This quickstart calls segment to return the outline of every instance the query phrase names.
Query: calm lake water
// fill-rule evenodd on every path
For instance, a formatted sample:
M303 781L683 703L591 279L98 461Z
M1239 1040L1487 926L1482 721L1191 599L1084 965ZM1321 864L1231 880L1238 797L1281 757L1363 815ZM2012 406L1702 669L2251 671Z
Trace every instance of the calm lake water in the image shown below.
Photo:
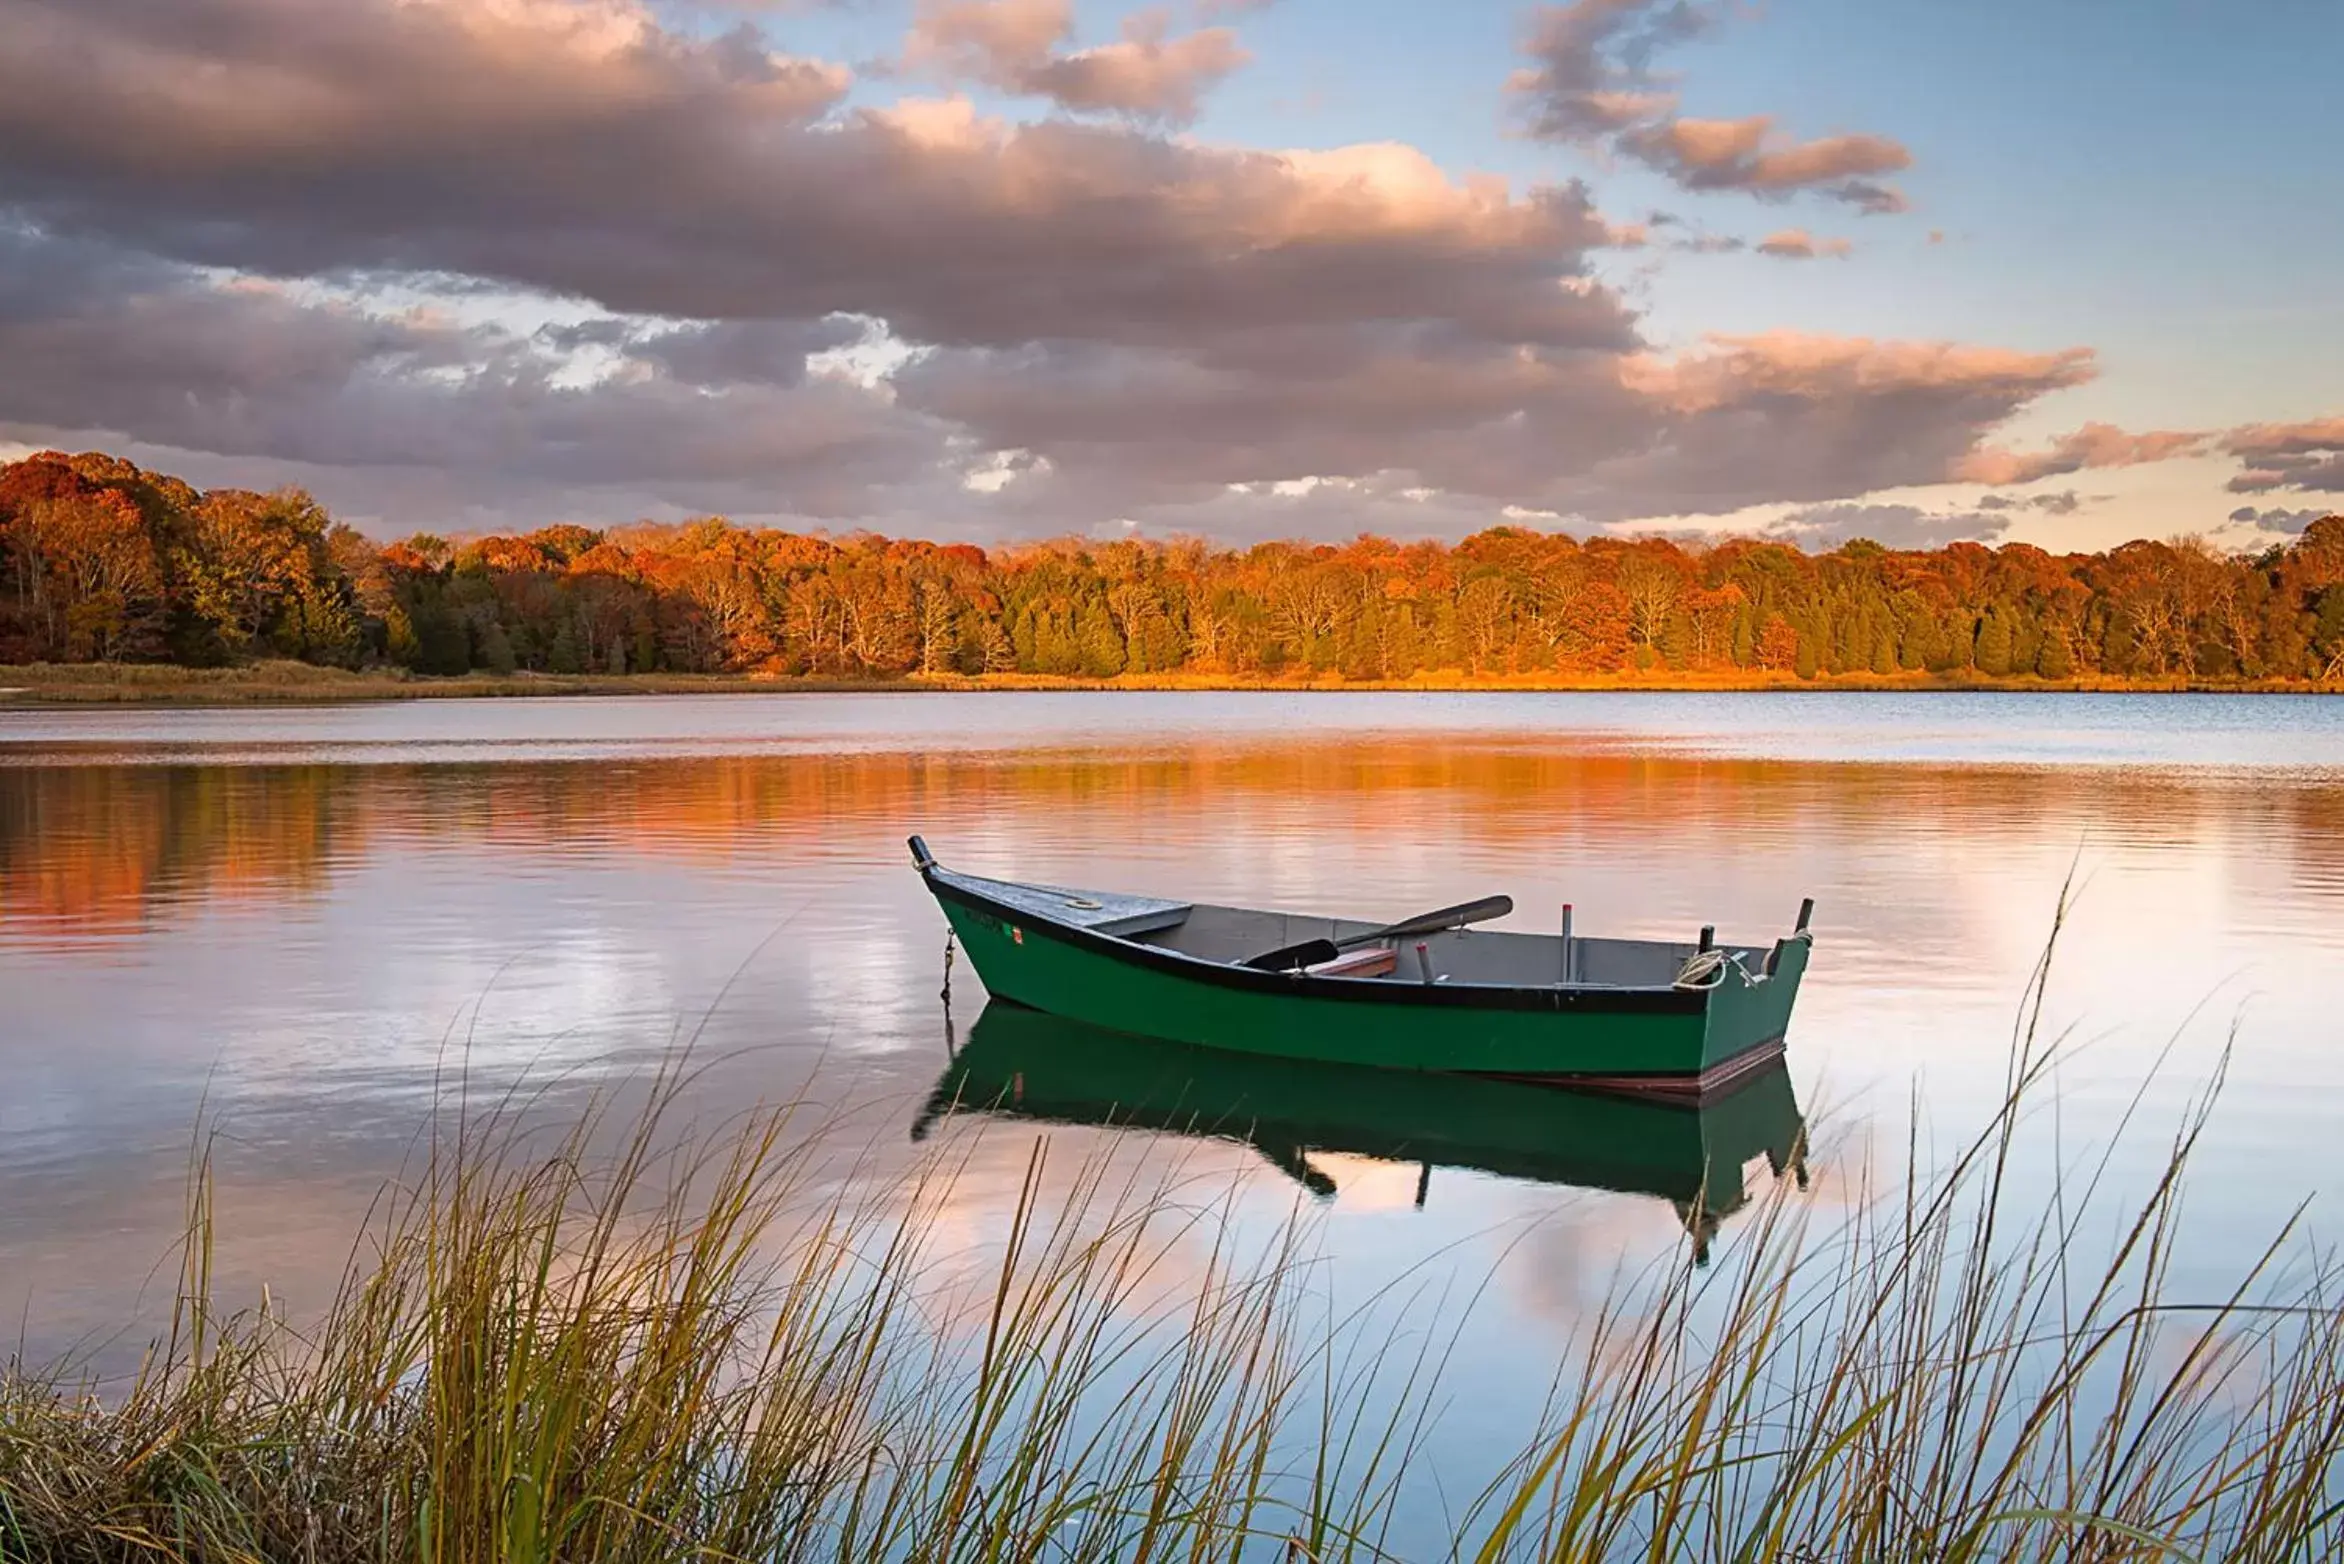
M2307 1242L2344 1237L2344 699L1934 695L1256 695L1135 693L567 699L241 710L0 711L0 1308L36 1361L73 1347L119 1363L153 1315L198 1116L218 1130L222 1286L234 1297L322 1303L370 1197L398 1167L446 1074L460 1065L480 1092L524 1080L559 1105L640 1077L685 1033L710 1063L688 1105L715 1118L762 1098L816 1104L832 1181L887 1180L918 1154L911 1132L957 1045L984 1062L1026 1045L1080 1068L1082 1040L1006 1032L963 962L941 1003L945 925L907 864L907 832L969 871L1205 899L1391 916L1504 890L1518 903L1510 927L1549 928L1568 899L1582 933L1771 940L1814 895L1819 943L1789 1040L1790 1090L1812 1140L1810 1201L1843 1202L1901 1169L1913 1112L1926 1161L1973 1133L2000 1095L2015 1010L2069 876L2078 887L2046 1014L2075 1050L2060 1069L2057 1156L2073 1163L2117 1142L2111 1184L2143 1177L2235 1036L2227 1080L2193 1187L2181 1285L2215 1288L2308 1198ZM1535 1397L1553 1357L1620 1270L1690 1249L1667 1136L1618 1116L1562 1120L1546 1162L1469 1145L1495 1118L1477 1109L1432 1168L1365 1122L1297 1146L952 1113L928 1133L968 1161L950 1213L975 1243L1001 1224L1039 1133L1061 1171L1109 1154L1212 1182L1257 1227L1309 1213L1334 1298L1420 1284L1482 1291L1450 1387L1491 1428ZM1721 1130L1763 1193L1766 1125Z

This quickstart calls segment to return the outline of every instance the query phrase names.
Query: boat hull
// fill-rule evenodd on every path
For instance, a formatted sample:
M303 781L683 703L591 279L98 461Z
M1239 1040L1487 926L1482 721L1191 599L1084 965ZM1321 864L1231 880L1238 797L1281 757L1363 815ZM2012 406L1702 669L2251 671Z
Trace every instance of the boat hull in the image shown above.
M1734 977L1705 990L1610 989L1559 985L1538 989L1401 984L1260 971L1201 961L1033 916L939 872L927 871L927 881L988 992L999 998L1115 1031L1249 1053L1389 1069L1488 1075L1700 1096L1722 1089L1778 1055L1809 947L1802 936L1782 944L1772 977L1751 985Z

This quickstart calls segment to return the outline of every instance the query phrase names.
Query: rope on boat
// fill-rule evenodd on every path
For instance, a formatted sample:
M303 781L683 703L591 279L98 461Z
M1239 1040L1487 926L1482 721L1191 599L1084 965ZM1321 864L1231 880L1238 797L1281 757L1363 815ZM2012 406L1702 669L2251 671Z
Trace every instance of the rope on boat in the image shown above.
M1697 951L1687 960L1673 981L1672 987L1681 990L1705 990L1721 985L1729 968L1740 977L1745 987L1755 986L1757 981L1737 956L1721 948L1714 947Z

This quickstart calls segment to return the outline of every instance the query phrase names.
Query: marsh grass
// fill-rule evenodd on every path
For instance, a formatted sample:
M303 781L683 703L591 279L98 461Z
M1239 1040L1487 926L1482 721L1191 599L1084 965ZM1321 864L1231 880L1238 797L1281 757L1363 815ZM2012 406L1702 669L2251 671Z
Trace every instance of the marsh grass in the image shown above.
M2214 1090L2172 1132L2159 1178L2121 1204L2103 1193L2107 1151L2034 1194L2018 1174L2023 1139L2056 1130L2052 1048L2038 1043L2040 972L1997 1116L1946 1169L1829 1216L1785 1184L1734 1233L1710 1271L1682 1261L1624 1277L1561 1359L1528 1357L1524 1372L1554 1374L1547 1414L1494 1471L1423 1473L1448 1349L1470 1316L1431 1297L1432 1328L1405 1338L1326 1302L1306 1229L1247 1245L1225 1204L1095 1162L1057 1179L1038 1141L981 1279L946 1265L940 1217L966 1167L942 1155L874 1194L824 1194L788 1109L762 1110L705 1135L671 1123L683 1078L671 1074L630 1124L584 1123L552 1142L509 1105L459 1116L383 1196L323 1318L297 1325L270 1304L231 1314L214 1298L210 1170L198 1157L172 1321L126 1386L15 1365L0 1385L0 1553L21 1560L618 1560L1375 1559L1443 1552L1478 1560L2316 1560L2344 1554L2344 1315L2290 1220L2223 1296L2172 1295L2181 1195Z

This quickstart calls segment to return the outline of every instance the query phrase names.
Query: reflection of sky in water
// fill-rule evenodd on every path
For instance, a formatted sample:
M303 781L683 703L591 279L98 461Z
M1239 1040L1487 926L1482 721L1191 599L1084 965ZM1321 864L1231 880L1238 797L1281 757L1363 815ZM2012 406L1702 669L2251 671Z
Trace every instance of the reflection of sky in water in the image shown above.
M1930 760L2055 765L2336 768L2344 763L2344 701L2315 697L1786 692L1761 700L1730 693L1549 692L1353 693L1317 692L1118 692L1112 701L1074 692L836 695L799 694L387 702L316 708L0 709L0 764L50 746L78 748L118 761L210 758L256 762L408 763L772 753L1165 745L1206 738L1279 740L1295 732L1471 737L1532 732L1627 750L1820 760Z
M2052 988L2050 1019L2088 1045L2062 1069L2061 1135L2070 1160L2105 1141L2160 1047L2182 1038L2141 1119L2166 1131L2238 1023L2230 1084L2194 1190L2186 1270L2216 1276L2340 1170L2328 1107L2344 1080L2333 976L2344 967L2344 701L1949 697L1164 697L1124 695L434 703L312 710L7 713L0 722L0 1296L37 1348L119 1320L171 1233L199 1102L222 1130L224 1276L318 1299L371 1192L400 1162L442 1062L462 1056L484 1092L523 1076L576 1090L643 1072L673 1038L697 1030L709 1067L689 1106L716 1119L759 1099L805 1098L846 1127L831 1177L886 1178L913 1155L904 1131L944 1063L941 920L905 865L909 830L969 870L1209 899L1395 914L1505 889L1520 927L1549 928L1567 898L1584 932L1767 939L1813 894L1822 939L1792 1033L1792 1071L1823 1141L1815 1198L1830 1203L1900 1158L1912 1102L1934 1149L1970 1132L2000 1090L2011 1014L2071 866L2083 889ZM1321 1157L1340 1193L1324 1208L1247 1147L1102 1130L1053 1131L1064 1167L1102 1147L1230 1189L1249 1232L1311 1210L1334 1291L1480 1285L1492 1328L1459 1344L1459 1372L1494 1406L1518 1403L1522 1344L1560 1342L1617 1274L1682 1251L1683 1231L1667 1202L1440 1170L1419 1212L1413 1166ZM1036 1130L956 1121L944 1141L972 1170L950 1200L971 1245L1000 1228ZM964 1030L983 994L964 962L953 985ZM2118 1161L2119 1182L2158 1153L2156 1133Z

